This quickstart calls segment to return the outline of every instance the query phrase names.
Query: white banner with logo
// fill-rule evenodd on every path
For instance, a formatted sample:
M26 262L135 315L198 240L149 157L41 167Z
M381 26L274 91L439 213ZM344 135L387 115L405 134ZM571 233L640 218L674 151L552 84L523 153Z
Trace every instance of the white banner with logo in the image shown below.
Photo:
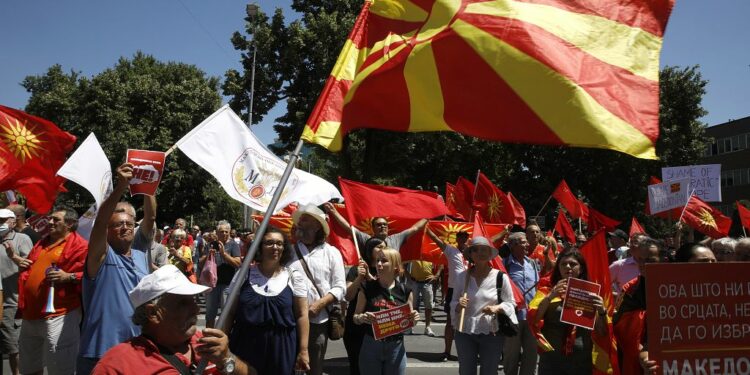
M191 159L214 176L230 197L262 212L266 211L287 164L266 148L229 107L225 105L205 120L177 142L177 147ZM318 205L335 198L343 199L336 187L324 179L295 168L292 173L285 187L277 207L277 211L294 202L304 205L310 203Z

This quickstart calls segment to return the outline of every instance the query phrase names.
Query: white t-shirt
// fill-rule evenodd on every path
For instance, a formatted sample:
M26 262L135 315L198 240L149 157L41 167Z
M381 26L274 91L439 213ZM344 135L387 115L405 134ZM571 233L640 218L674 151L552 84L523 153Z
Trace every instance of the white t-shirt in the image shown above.
M455 281L457 277L458 273L462 272L466 270L466 264L463 256L461 252L455 247L446 244L444 254L447 260L448 270L448 288L452 288L455 289Z
M498 304L497 289L497 276L498 270L492 269L486 277L482 280L481 285L477 285L475 278L471 277L466 291L469 301L464 318L464 333L471 334L490 334L498 330L496 316L484 314L482 310L485 306ZM501 308L514 324L518 324L515 309L515 302L508 275L504 273L502 277ZM470 276L467 270L457 274L455 284L453 298L450 304L451 311L455 311L459 299L464 293L465 278ZM460 313L452 314L453 326L457 329L460 325Z

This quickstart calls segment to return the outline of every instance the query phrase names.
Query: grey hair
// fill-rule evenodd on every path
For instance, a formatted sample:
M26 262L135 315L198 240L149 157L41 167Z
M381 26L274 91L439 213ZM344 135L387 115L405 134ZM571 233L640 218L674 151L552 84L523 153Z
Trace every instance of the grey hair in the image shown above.
M507 241L510 246L514 246L518 244L524 239L526 239L526 234L523 232L515 232L510 234Z
M728 248L734 251L738 242L736 239L729 237L724 237L719 239L714 240L711 244L711 249L714 253L715 252L721 247L722 248Z
M121 202L118 202L114 211L114 213L124 213L128 214L134 218L136 217L136 212L134 206L128 202L124 201L119 201Z
M230 231L231 229L231 224L226 220L220 220L217 224L216 229L220 229L220 227L224 227L225 225Z
M180 229L179 228L172 231L171 236L187 236L186 230Z
M75 232L77 230L79 217L76 211L69 207L65 206L57 206L52 209L51 213L52 212L64 212L64 221L69 224L72 224L71 229L70 227L71 232Z
M135 325L139 326L144 327L148 321L149 316L147 310L145 306L158 304L161 298L161 295L147 302L142 304L135 309L133 314L131 320Z

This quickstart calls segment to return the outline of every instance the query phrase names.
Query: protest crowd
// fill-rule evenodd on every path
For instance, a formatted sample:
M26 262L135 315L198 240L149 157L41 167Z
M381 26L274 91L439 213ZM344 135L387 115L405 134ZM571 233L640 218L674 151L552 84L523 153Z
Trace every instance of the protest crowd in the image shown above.
M3 302L2 347L14 374L91 374L191 373L203 358L207 373L234 374L322 374L328 341L343 338L351 374L404 374L408 365L403 335L411 335L417 324L423 324L423 340L439 340L430 326L436 308L448 313L441 361L457 361L462 374L496 374L501 368L504 374L594 374L599 340L613 340L610 353L622 374L656 373L657 363L649 359L646 335L645 265L662 262L750 262L750 239L725 237L695 241L695 232L679 222L670 238L651 238L634 218L630 233L603 225L596 232L574 231L561 209L554 231L543 233L538 223L516 215L505 224L484 223L481 202L474 201L473 222L462 222L463 214L436 194L431 205L400 216L413 218L399 232L392 229L394 213L369 217L369 228L360 229L345 218L346 206L331 201L321 204L292 204L273 217L267 230L257 234L258 220L249 228L236 229L226 220L204 229L178 218L172 226L157 227L157 195L144 195L141 216L124 198L136 167L127 162L116 169L114 189L100 205L87 241L80 233L78 212L63 206L53 207L40 234L26 222L27 209L16 203L0 209ZM612 283L596 292L583 292L594 314L590 328L561 320L570 280L596 281L605 279ZM239 288L237 303L228 311L227 326L217 327L216 317L223 312L231 289ZM584 204L557 191L553 194L572 216ZM244 280L236 279L253 241L260 241ZM386 313L404 307L401 321L380 327ZM439 254L408 251L418 237L422 248L429 243ZM366 201L368 192L378 196L377 186L360 184L359 201ZM197 329L199 302L205 303L205 330ZM441 206L449 210L443 215L424 218L414 217ZM441 233L439 224L449 222L464 224L450 233ZM400 196L400 204L409 204L409 194ZM607 275L594 276L604 264ZM451 356L453 342L458 356Z

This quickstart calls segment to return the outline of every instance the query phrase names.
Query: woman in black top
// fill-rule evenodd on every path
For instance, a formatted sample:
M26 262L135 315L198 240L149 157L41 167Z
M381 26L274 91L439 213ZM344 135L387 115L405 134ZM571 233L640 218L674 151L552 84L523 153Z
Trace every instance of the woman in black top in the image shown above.
M356 309L353 318L355 324L365 324L369 325L375 321L375 312L389 309L407 304L411 307L413 296L410 289L395 279L402 271L400 253L396 250L387 248L376 252L376 259L378 280L366 282L364 289L359 291ZM366 375L405 374L406 364L406 357L402 334L398 334L379 340L374 339L371 327L365 327L365 334L362 344L359 360L360 374ZM412 326L419 318L418 311L411 311Z

